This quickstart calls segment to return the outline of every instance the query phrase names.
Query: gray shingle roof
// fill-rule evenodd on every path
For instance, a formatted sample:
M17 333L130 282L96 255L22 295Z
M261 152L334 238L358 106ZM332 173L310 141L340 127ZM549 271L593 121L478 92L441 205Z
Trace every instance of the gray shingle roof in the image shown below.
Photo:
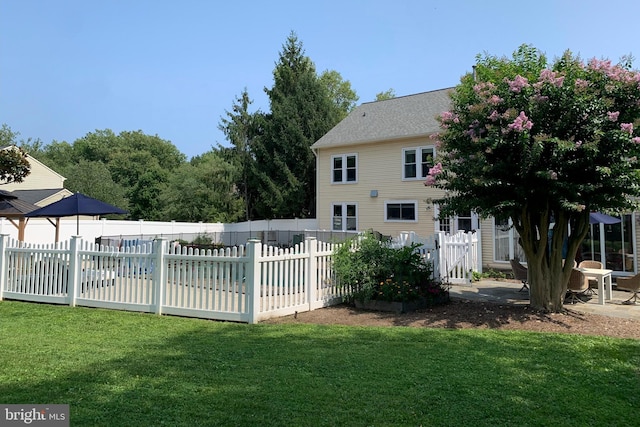
M49 197L58 193L64 189L34 189L32 190L15 190L10 193L16 196L22 200L30 203L35 204Z
M440 130L436 117L444 111L450 109L451 101L449 95L453 88L443 89L395 98L387 100L367 103L362 104L356 108L344 119L326 134L312 145L313 149L319 148L340 146L402 138L430 135Z

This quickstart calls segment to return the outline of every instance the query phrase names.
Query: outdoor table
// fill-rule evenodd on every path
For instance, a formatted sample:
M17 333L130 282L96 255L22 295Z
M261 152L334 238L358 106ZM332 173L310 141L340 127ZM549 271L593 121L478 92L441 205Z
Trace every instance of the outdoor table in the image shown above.
M606 288L607 290L606 299L612 300L613 296L612 289L612 275L613 270L606 269L584 268L576 268L580 271L587 277L596 279L598 282L598 302L601 306L605 304L605 284L607 284Z

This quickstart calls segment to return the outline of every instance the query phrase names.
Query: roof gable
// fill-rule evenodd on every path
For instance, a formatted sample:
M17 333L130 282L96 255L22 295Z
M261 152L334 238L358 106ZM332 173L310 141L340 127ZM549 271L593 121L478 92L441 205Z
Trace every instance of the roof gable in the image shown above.
M442 112L450 109L451 103L450 94L452 88L433 91L362 104L356 108L344 119L312 145L312 149L340 146L428 135L436 133L440 130L439 122L435 118Z

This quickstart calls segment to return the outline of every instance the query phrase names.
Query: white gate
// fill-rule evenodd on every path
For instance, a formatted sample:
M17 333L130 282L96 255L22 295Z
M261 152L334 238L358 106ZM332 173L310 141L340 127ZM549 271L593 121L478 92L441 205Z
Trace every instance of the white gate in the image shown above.
M479 232L465 232L461 231L452 235L441 232L437 232L437 240L439 244L440 264L440 270L443 280L452 284L462 284L469 285L473 280L473 271L481 272L481 266L480 241Z

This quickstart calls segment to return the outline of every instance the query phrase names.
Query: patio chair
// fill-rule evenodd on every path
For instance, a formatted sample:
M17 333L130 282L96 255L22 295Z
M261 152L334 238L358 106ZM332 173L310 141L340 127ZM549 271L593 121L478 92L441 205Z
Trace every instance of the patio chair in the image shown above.
M565 304L567 301L573 304L577 302L585 303L579 296L585 295L585 291L589 288L589 279L580 271L574 268L571 273L567 288L567 292L565 296Z
M528 281L528 272L527 267L523 266L519 261L515 259L511 259L510 261L513 274L515 279L521 281L523 285L519 292L529 290Z
M635 305L638 299L638 294L640 291L640 273L634 276L630 277L619 277L616 279L617 289L620 290L624 290L632 292L632 296L630 298L623 302L623 304L633 304Z
M600 261L590 260L585 260L579 263L579 268L584 268L603 269L603 265ZM597 295L597 292L594 291L592 287L598 287L598 281L592 277L588 277L589 281L589 288L587 289L586 294L591 295Z

